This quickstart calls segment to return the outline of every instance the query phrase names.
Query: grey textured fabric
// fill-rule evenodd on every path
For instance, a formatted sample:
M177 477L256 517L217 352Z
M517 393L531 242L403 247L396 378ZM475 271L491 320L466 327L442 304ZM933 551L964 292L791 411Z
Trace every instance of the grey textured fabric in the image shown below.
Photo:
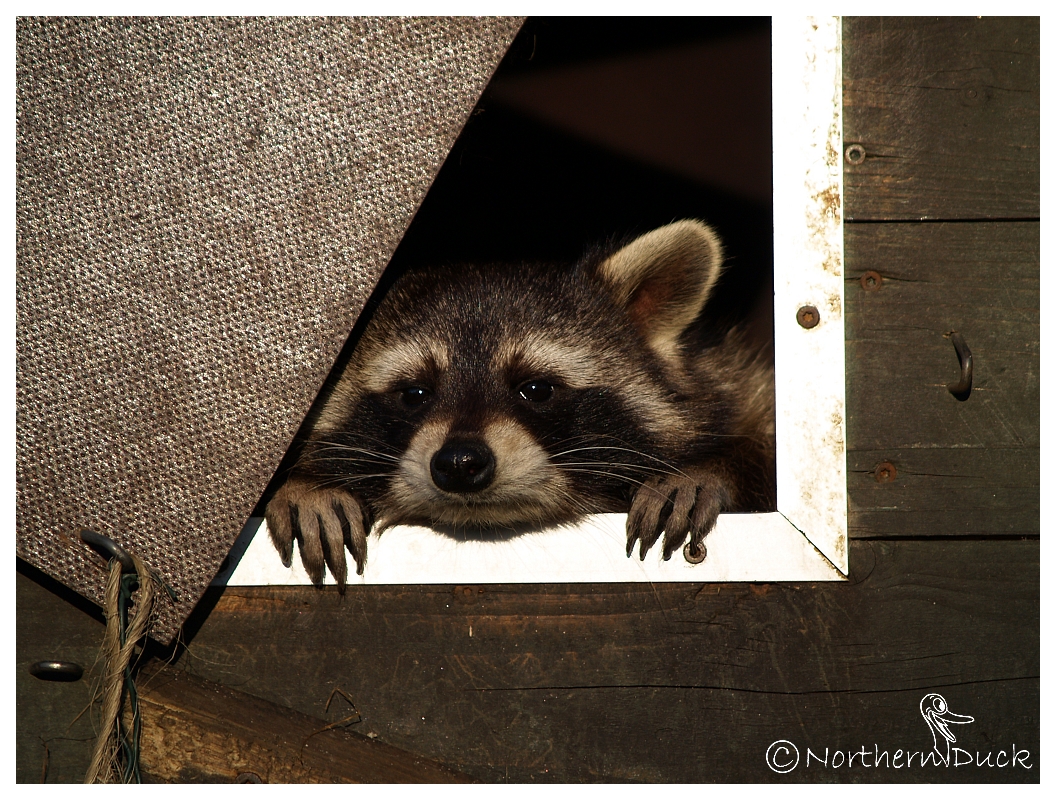
M370 293L484 86L521 24L519 19L19 19L17 22L17 554L96 602L102 602L103 564L77 537L81 527L93 528L139 554L178 593L176 604L164 604L154 636L170 640L205 589L269 480Z

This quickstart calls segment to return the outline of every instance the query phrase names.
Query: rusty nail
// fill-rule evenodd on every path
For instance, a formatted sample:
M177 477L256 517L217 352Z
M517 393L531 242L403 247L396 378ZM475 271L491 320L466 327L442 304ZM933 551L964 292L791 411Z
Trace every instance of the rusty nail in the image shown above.
M875 467L874 474L875 480L879 483L888 483L894 481L897 476L897 471L894 465L889 462L882 462Z
M460 603L469 604L475 602L478 596L484 594L484 588L475 588L471 586L456 586L453 591L455 600Z
M706 560L707 552L705 545L702 542L694 547L693 542L688 542L683 549L683 554L686 561L692 564L698 564Z
M859 144L852 144L845 149L845 158L848 164L859 165L864 162L866 156L866 152L863 146Z
M817 308L811 305L807 305L800 308L797 313L797 322L805 329L811 329L818 325L820 319L820 315Z
M78 664L72 662L58 661L40 661L31 665L29 671L35 677L42 680L58 682L71 682L79 680L83 675L83 668Z
M883 280L882 276L877 271L867 271L860 277L860 282L863 289L874 292L880 290Z
M258 774L251 772L242 772L236 778L236 783L243 784L260 784L264 783Z

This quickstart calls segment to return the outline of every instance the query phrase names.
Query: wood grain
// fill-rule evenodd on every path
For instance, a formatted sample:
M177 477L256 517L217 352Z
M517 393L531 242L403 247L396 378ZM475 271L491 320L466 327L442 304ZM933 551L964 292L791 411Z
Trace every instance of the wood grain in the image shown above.
M101 667L96 663L105 628L100 618L94 618L85 612L91 604L82 600L76 607L77 595L19 559L15 583L15 758L15 780L19 783L79 783L83 780L92 756L98 714L82 713L92 703L93 687L100 677ZM62 660L79 664L86 672L80 680L68 683L43 681L29 674L30 664L46 660Z
M850 584L351 587L343 599L336 591L281 588L228 589L181 661L182 667L318 717L332 688L347 690L363 714L362 732L376 733L381 740L456 767L480 780L766 780L777 777L762 762L768 744L779 737L826 746L931 744L917 707L925 692L936 691L983 723L964 742L1007 741L1036 751L1038 737L1039 614L1037 594L1040 575L1037 541L879 542L852 542ZM802 780L902 780L890 772L800 774ZM971 780L1034 780L1038 772L973 769ZM969 780L963 770L950 780Z
M138 682L144 732L141 741L141 768L147 781L171 783L223 783L246 782L271 783L439 783L468 782L466 778L444 766L339 727L329 728L323 721L177 670L158 668L142 673ZM358 717L346 706L346 716Z
M1040 492L1038 482L1040 454L1037 448L980 448L887 448L880 450L855 450L848 454L849 531L851 537L995 536L1040 536ZM881 463L893 464L897 474L891 482L878 483L874 472Z
M846 228L846 326L849 494L851 535L892 536L1010 534L1038 535L1040 521L1040 224L1031 222L851 225ZM973 389L967 401L957 401L945 387L960 375L955 349L944 333L961 331L973 354ZM872 473L880 462L894 463L898 476L892 483L878 484ZM870 270L882 276L879 290L867 291L859 279Z
M845 214L848 221L868 219L945 219L1036 218L1040 216L1040 25L1038 17L996 18L891 18L844 18L844 144L860 144L868 155L860 164L845 163Z

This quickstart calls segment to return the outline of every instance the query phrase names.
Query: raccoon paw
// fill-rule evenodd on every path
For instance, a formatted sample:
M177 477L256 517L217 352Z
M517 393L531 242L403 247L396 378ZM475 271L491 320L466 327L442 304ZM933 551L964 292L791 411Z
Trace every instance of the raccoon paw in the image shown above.
M637 491L632 501L627 521L627 556L631 556L636 542L640 542L639 557L644 560L646 553L664 532L663 560L669 560L674 551L682 545L688 536L693 549L697 550L705 537L713 528L720 512L730 504L730 495L725 482L706 471L688 470L684 473L657 477L645 482Z
M349 550L357 564L357 574L363 574L367 550L366 535L371 525L358 499L341 489L331 488L316 488L304 480L291 479L278 490L266 507L266 519L271 539L286 566L291 564L293 540L298 541L303 565L314 585L322 585L327 567L336 579L340 592L344 591L347 575L345 548Z

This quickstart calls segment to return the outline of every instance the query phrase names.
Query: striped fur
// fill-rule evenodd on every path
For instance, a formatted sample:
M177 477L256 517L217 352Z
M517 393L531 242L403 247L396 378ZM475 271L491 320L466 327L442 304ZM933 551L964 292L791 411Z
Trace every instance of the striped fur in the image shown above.
M693 347L691 331L720 275L722 254L718 236L702 222L686 220L656 230L611 253L597 253L572 266L542 264L445 266L409 273L398 280L381 302L303 442L298 461L266 509L271 537L288 564L295 539L312 580L321 581L326 566L344 586L347 549L362 573L366 560L366 532L399 524L424 524L454 535L504 536L531 528L571 523L588 513L628 511L627 553L638 543L640 558L663 536L662 555L667 558L686 541L699 545L722 511L770 510L774 495L774 429L772 365L764 353L750 350L741 331L733 329L717 347Z

